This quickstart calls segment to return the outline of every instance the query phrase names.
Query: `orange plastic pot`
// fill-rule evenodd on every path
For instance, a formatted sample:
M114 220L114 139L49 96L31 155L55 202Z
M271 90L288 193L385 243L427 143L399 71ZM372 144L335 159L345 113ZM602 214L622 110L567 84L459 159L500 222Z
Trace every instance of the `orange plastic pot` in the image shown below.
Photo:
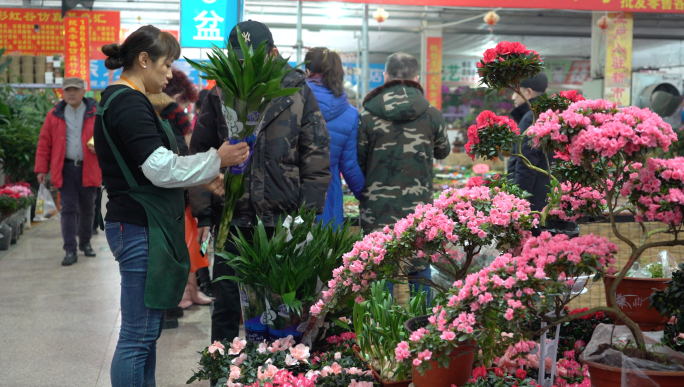
M379 382L381 386L392 387L408 387L412 383L412 379L391 382L382 380L380 375L379 374L375 369L371 367L372 372L375 379Z
M643 378L634 373L633 378L629 378L629 387L651 387L655 386L666 387L682 387L684 384L684 371L672 372L657 371L639 370L640 375L642 373L646 375L648 379ZM623 368L609 366L585 360L580 356L580 362L588 365L588 370L591 377L591 381L592 387L622 387L622 378ZM625 370L626 373L633 373L631 370Z
M451 360L448 368L439 367L438 362L434 361L430 362L431 368L425 371L425 375L421 375L416 366L413 366L413 382L416 387L450 387L453 385L460 386L466 383L471 377L476 348L470 343L464 343L453 350L450 355Z
M664 330L670 316L661 316L659 312L653 308L649 308L650 304L649 297L656 290L661 290L665 289L670 278L635 278L625 277L618 285L616 291L616 301L618 308L640 327L641 331L660 331ZM609 294L610 288L616 278L615 276L606 276L604 280L605 292L606 300L609 307L611 306ZM615 321L617 316L610 315ZM621 324L617 320L615 324Z

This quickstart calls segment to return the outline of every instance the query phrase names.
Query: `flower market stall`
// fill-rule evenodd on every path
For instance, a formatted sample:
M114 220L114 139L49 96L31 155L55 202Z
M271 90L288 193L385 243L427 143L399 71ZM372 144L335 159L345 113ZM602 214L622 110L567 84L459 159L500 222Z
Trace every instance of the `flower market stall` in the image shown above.
M0 250L7 250L11 244L16 243L21 234L23 234L25 226L30 225L31 212L31 208L36 202L35 194L28 183L21 182L8 184L0 187Z
M249 245L239 236L232 236L241 249L241 256L226 256L243 286L247 305L265 305L253 315L264 327L260 335L248 334L249 341L216 342L202 351L199 367L192 379L212 379L226 386L343 386L488 387L503 386L612 387L681 386L684 375L684 313L681 306L684 266L666 253L655 264L635 266L646 251L684 245L679 237L684 216L684 158L659 158L678 137L669 125L648 109L618 106L606 100L588 100L573 91L540 98L531 106L535 123L524 133L511 120L483 110L468 130L467 155L489 159L511 154L551 180L551 190L544 210L531 211L527 193L497 174L467 179L466 185L442 189L432 204L419 205L409 216L358 240L346 224L340 231L313 222L313 214L299 213L287 219L271 241L262 234ZM477 69L487 91L509 90L520 94L520 81L543 71L541 56L519 43L503 42L486 51ZM615 235L628 248L629 258L625 266L617 265L618 246L603 236L589 234L576 237L556 230L532 235L531 230L554 219L577 221L608 219ZM643 226L643 221L660 222L662 227L643 234L640 240L631 240L616 228L616 217L628 212ZM582 309L569 308L592 284L605 279L606 305ZM523 155L516 153L524 140L558 160L549 171L536 167ZM301 317L298 332L275 330L275 335L265 335L282 314ZM407 303L399 303L388 290L388 283L411 283L412 295ZM429 264L437 276L416 279L407 274ZM282 306L274 309L268 292L281 296ZM650 338L653 330L665 332L662 343ZM249 295L245 286L262 287L262 291ZM667 240L654 239L659 233L673 236ZM306 284L296 284L299 276Z

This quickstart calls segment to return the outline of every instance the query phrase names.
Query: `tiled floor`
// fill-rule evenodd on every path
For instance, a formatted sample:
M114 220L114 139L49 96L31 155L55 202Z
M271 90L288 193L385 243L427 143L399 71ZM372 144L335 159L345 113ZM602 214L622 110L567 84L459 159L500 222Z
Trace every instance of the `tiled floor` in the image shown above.
M9 252L0 252L0 387L98 387L110 386L109 376L110 364L118 337L120 321L119 298L120 294L118 266L110 252L103 232L93 238L92 244L98 255L95 259L79 255L78 262L69 268L60 266L63 255L59 221L51 220L27 231ZM197 353L210 343L210 314L208 306L193 306L185 311L185 316L179 320L180 328L163 331L158 343L156 373L158 386L184 386L199 358ZM208 382L196 382L190 386L208 386Z

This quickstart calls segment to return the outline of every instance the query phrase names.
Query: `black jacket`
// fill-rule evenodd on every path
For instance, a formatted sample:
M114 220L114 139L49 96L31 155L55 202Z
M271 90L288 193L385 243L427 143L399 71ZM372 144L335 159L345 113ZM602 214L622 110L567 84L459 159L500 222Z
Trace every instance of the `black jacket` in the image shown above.
M233 226L248 227L256 225L256 219L258 215L267 227L275 226L279 219L303 206L316 209L318 214L322 213L325 205L327 191L331 180L329 147L330 137L316 98L306 82L306 75L298 68L285 76L281 83L282 87L301 87L300 91L293 95L274 99L264 113L263 128L256 141L253 153L246 171L246 193L237 203L232 223ZM213 88L203 103L191 140L190 153L204 152L212 148L218 149L228 136L227 127L222 115L218 90ZM193 215L198 218L198 226L210 226L221 220L220 200L203 188L190 188L190 198Z

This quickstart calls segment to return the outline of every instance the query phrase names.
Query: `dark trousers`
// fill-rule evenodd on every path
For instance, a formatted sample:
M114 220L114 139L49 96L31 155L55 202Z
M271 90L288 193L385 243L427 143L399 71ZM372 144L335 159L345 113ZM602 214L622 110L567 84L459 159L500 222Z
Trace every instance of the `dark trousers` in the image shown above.
M79 242L77 246L82 247L89 243L92 236L95 200L97 195L97 187L83 187L82 172L82 168L69 163L65 163L62 174L63 176L63 185L59 190L60 194L61 210L61 226L64 243L63 248L68 253L77 251L76 235L78 231Z
M225 340L230 342L239 335L239 331L241 312L241 308L238 285L236 282L228 280L222 280L214 283L214 288L216 292L216 298L214 302L214 310L212 316L212 325L211 338L212 342L216 340ZM218 278L226 275L231 276L235 276L235 271L226 264L226 260L215 255L213 269L213 278ZM238 255L239 253L232 240L232 235L237 233L237 227L231 227L226 246L226 252L233 254ZM240 230L248 241L251 243L253 236L254 228L249 228L239 227ZM276 228L270 227L266 227L266 231L269 238L273 236Z

